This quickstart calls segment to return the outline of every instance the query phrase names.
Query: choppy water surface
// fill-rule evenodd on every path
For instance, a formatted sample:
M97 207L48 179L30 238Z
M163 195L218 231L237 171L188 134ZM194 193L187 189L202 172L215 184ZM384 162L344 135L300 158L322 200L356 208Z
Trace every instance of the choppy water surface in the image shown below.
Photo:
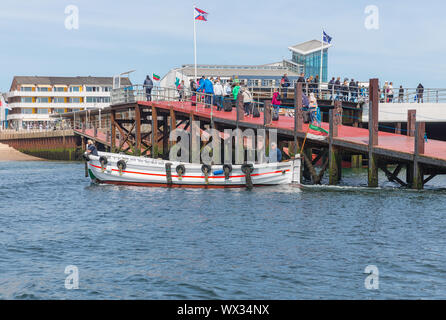
M321 298L373 299L384 298L446 298L446 191L434 185L446 185L444 178L434 178L429 189L420 192L396 189L381 176L382 188L377 190L350 187L366 183L366 171L345 171L344 187L309 187L302 190L289 186L243 190L193 190L92 185L84 176L83 163L39 162L0 162L0 299L103 299L298 299ZM365 289L364 282L367 276L364 271L367 265L376 265L379 270L379 290ZM75 265L79 271L79 290L65 289L65 267Z

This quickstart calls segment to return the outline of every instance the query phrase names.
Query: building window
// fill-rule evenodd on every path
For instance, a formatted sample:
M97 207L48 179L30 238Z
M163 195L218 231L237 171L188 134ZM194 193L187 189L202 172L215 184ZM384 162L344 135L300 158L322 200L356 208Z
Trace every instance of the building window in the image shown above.
M50 91L48 87L39 87L38 86L37 91L42 92L46 92Z
M87 92L98 92L100 91L100 87L94 86L87 86L86 89Z
M87 103L109 103L110 101L110 97L87 97L86 100Z
M37 111L38 114L47 114L49 113L47 108L38 108Z
M21 91L29 92L32 91L32 87L21 87Z
M57 97L53 98L53 103L65 103L65 98L61 97Z
M273 80L269 79L263 79L262 82L262 86L267 87L272 87L273 85Z
M22 114L32 114L32 110L34 109L31 108L22 108L21 111Z
M22 103L32 103L33 101L32 102L32 97L22 97L21 100Z
M36 97L36 102L39 103L47 103L49 102L49 98L47 97L38 97L37 99Z
M112 88L111 86L105 86L107 87L102 87L104 93L105 92L109 92L113 89Z
M72 103L80 103L80 98L76 97L78 98L69 98L69 102Z
M54 87L54 91L57 92L64 92L65 90L65 88L63 87Z
M69 90L71 92L80 92L80 88L77 86L75 87L70 87Z
M53 109L53 113L55 113L60 114L65 113L65 109L57 108L55 109Z

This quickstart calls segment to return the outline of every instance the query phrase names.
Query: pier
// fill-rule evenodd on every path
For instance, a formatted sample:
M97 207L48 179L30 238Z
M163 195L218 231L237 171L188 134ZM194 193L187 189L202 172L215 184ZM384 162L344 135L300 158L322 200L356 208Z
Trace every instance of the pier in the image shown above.
M378 130L379 101L377 79L371 79L369 88L368 129L342 124L343 107L340 101L335 101L329 109L329 120L321 125L329 132L329 136L323 139L307 136L308 124L304 123L301 96L302 84L296 83L293 95L294 99L293 116L280 116L278 121L271 121L271 104L266 100L259 118L245 117L242 102L239 98L232 112L216 111L215 107L207 108L202 102L194 105L188 98L181 102L165 93L153 97L153 101L146 101L144 91L122 91L112 106L101 111L101 121L109 121L110 127L103 132L98 129L98 111L93 112L83 117L78 115L78 125L74 132L83 137L93 139L109 151L167 158L170 145L169 137L170 131L180 126L186 129L190 127L193 121L200 121L201 129L214 128L222 132L226 129L276 129L280 148L288 148L288 157L302 151L305 162L303 175L307 183L319 184L328 170L329 184L336 185L342 178L341 159L348 159L354 168L362 166L364 160L368 164L368 187L378 187L378 171L382 170L388 179L405 187L420 189L437 175L446 173L446 142L425 138L425 121L417 121L417 110L408 110L408 129L406 134L387 132ZM86 121L91 116L96 125L88 127ZM401 169L405 169L406 177L400 177Z
M43 133L29 133L26 137L20 134L0 135L0 141L20 150L31 149L39 144L50 145L54 149L70 150L69 159L77 158L84 151L87 138L96 141L99 150L168 159L169 150L175 142L169 141L170 132L178 128L191 130L193 121L200 121L200 131L213 128L223 133L225 129L263 129L267 132L276 130L278 143L286 158L291 158L298 153L302 154L304 161L302 178L304 183L320 184L324 175L328 175L328 184L337 185L342 180L342 163L349 162L352 168L368 167L368 187L378 187L378 170L384 171L388 180L407 188L422 189L425 184L440 174L446 174L446 141L425 138L426 119L422 109L425 104L407 103L406 129L397 126L386 130L379 130L379 116L388 111L381 108L401 108L401 104L381 103L378 91L378 79L370 79L367 100L360 103L324 99L322 94L317 101L324 111L322 127L330 133L324 138L307 135L309 124L304 122L302 99L302 94L307 89L300 83L296 83L294 88L289 88L287 96L288 102L287 115L280 115L278 121L271 121L272 111L270 100L266 95L260 100L258 91L255 104L260 110L260 118L244 117L243 102L240 95L231 112L219 111L213 106L208 106L203 102L193 103L189 96L179 101L175 89L158 89L152 96L152 101L148 101L144 89L136 86L114 90L112 97L112 105L107 108L62 114L64 120L71 124L72 130ZM348 121L354 116L361 121ZM37 152L27 153L39 156ZM398 121L405 120L400 117Z

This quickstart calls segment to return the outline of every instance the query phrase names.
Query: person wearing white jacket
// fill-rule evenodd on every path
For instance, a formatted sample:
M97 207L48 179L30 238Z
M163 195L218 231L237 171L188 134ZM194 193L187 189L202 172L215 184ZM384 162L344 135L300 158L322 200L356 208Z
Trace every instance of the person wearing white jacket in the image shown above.
M224 90L219 80L216 80L214 84L214 105L218 106L217 107L217 111L219 111L223 109L223 102Z
M247 87L244 87L243 90L243 102L244 106L245 116L249 116L252 112L251 103L252 105L253 100L252 96L250 92Z

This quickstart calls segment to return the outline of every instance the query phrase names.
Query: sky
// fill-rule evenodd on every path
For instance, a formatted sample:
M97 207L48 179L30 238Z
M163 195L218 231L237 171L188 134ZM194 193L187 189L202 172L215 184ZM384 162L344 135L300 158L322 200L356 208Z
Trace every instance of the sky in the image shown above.
M155 73L162 76L173 68L193 63L193 4L209 13L208 22L197 22L197 48L199 64L232 64L251 65L275 62L291 57L288 47L305 41L321 38L322 28L333 38L329 54L329 76L340 76L362 81L377 77L382 81L394 81L394 86L415 87L421 82L427 88L446 88L446 36L445 1L356 0L344 1L314 0L310 1L282 0L267 1L261 0L226 1L202 0L128 0L124 1L84 0L0 0L0 92L8 91L14 75L65 76L110 76L131 70L137 70L130 76L133 83L142 83L146 74ZM79 15L79 29L66 29L65 21L69 15L64 12L68 5L77 6ZM374 5L379 10L378 29L366 28L366 21L370 22L370 12L364 12L369 5Z

